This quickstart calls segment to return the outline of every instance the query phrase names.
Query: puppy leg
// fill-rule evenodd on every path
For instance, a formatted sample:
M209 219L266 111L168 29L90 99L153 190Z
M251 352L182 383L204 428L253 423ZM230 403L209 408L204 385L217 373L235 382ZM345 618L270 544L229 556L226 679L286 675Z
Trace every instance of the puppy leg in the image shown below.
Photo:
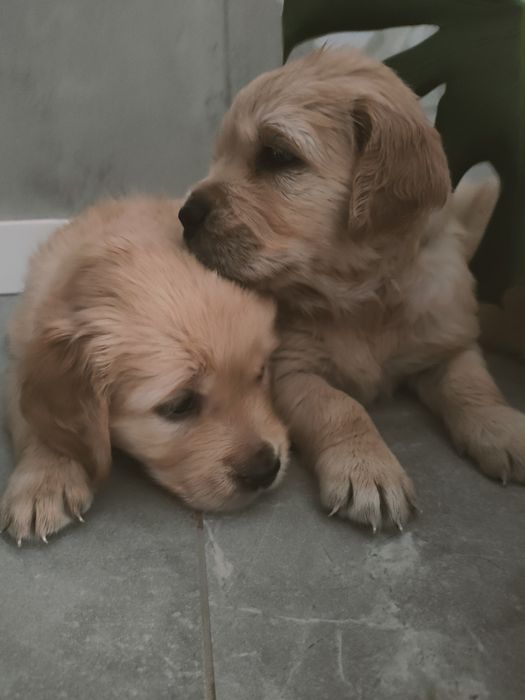
M0 501L0 531L6 529L20 546L23 539L29 538L32 534L46 541L47 536L61 529L74 518L81 520L83 514L90 507L92 499L92 488L87 474L80 464L50 450L40 442L20 413L18 388L15 376L11 373L8 377L7 403L8 413L8 426L11 434L17 464L9 479L6 490Z
M43 445L34 440L27 446L9 479L6 490L0 501L0 530L6 530L19 543L33 535L47 542L47 536L58 531L74 519L82 520L82 515L90 507L92 499L92 491L87 474L81 465L51 451Z
M458 449L470 456L489 477L501 479L505 483L508 479L525 483L525 415L507 405L489 373L479 350L476 346L460 353L438 367L423 373L413 380L420 397L446 424Z
M291 436L318 477L323 505L331 512L358 522L371 525L374 531L381 525L383 515L401 529L408 517L415 498L412 483L395 457L384 443L364 408L347 394L334 388L317 375L303 372L294 372L277 375L275 386L277 406L291 430Z

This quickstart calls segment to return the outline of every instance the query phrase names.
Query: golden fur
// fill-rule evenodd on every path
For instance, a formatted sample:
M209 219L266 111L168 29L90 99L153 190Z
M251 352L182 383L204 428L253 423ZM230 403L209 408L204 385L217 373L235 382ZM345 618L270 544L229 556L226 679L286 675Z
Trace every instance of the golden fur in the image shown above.
M274 382L275 399L295 441L318 477L322 501L327 509L376 528L385 520L403 526L415 499L410 479L382 440L363 406L401 383L407 384L443 419L456 443L490 476L525 481L525 416L508 407L487 371L477 346L478 324L474 285L467 263L485 228L497 196L494 186L462 186L452 197L448 169L438 133L427 121L413 93L386 66L351 50L321 50L257 78L240 92L223 122L209 175L194 187L180 214L187 245L203 263L225 275L278 299L281 346L275 355Z
M287 460L287 438L270 405L268 379L263 367L276 345L273 304L239 288L207 270L180 247L181 229L176 217L181 202L147 197L98 204L57 232L38 250L31 263L27 286L13 318L9 334L11 362L8 378L8 421L17 461L1 503L1 522L18 541L34 533L43 539L86 511L91 502L94 488L110 469L112 444L140 459L157 481L198 509L221 509L243 504L261 490L253 487L254 470L272 469L280 457L281 466L275 484L281 479ZM182 418L171 410L183 397L189 408Z

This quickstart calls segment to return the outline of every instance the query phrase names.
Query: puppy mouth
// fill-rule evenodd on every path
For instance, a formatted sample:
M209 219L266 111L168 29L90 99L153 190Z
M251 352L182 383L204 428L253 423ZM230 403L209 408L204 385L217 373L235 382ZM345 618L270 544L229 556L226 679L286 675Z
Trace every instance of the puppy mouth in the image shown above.
M184 241L189 251L206 267L217 272L222 276L234 281L241 282L247 282L254 272L253 265L260 248L254 236L248 227L240 226L221 232L208 226L201 226L197 228L184 228Z

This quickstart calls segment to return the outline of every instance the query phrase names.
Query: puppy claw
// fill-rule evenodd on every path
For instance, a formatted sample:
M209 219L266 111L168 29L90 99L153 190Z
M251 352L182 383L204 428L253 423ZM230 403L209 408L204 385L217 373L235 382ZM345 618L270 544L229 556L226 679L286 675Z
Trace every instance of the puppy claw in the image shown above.
M23 540L30 539L32 534L43 543L48 544L48 537L57 532L77 517L82 520L81 512L89 508L92 498L92 492L84 469L74 461L63 462L51 455L50 459L33 459L27 462L23 460L19 463L10 478L2 503L2 512L1 525L6 526L20 548Z
M20 537L17 541L17 547L20 548L21 548L22 544L22 540Z
M457 429L461 431L461 436L467 443L467 455L476 462L481 470L488 476L499 481L503 485L513 481L525 484L525 415L508 406L500 405L485 407L462 420Z
M81 514L77 514L77 518L79 522L84 523L85 523L85 521Z
M401 523L400 522L396 522L396 525L399 531L402 532L404 531L404 529Z
M342 441L335 449L325 451L316 466L320 481L321 500L330 516L337 515L361 524L371 529L374 536L381 527L383 515L386 523L395 526L402 532L402 524L409 518L415 499L412 483L395 458L385 447L378 446L379 458L375 454L363 455L357 465L348 460L348 455L353 450Z

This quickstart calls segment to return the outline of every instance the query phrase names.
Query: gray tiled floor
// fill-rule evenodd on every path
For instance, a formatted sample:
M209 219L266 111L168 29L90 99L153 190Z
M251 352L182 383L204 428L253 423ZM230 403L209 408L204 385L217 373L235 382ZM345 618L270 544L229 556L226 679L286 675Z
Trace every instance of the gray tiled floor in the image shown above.
M281 490L248 510L227 516L206 516L203 522L123 462L96 500L85 525L71 528L45 546L16 548L6 539L0 541L0 622L0 699L111 698L212 698L210 668L214 670L217 700L387 700L517 700L525 697L523 651L525 644L525 490L515 486L503 488L485 479L453 453L438 424L408 398L401 397L373 412L382 433L414 478L424 513L401 535L371 535L320 513L310 478L295 468ZM525 367L497 357L491 365L510 401L525 410ZM0 482L4 481L11 466L4 441L0 446ZM211 619L213 667L206 642L208 606ZM0 323L8 313L13 300L0 300Z

